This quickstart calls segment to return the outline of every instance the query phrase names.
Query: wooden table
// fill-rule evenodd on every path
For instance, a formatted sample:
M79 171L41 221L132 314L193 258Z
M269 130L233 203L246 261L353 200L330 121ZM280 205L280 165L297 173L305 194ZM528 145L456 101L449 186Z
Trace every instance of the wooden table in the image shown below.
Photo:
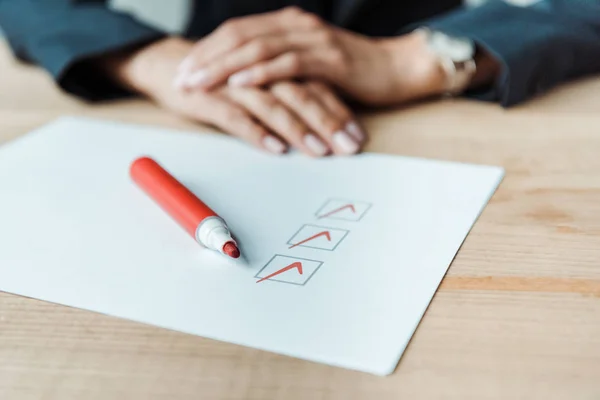
M544 97L507 112L495 105L461 101L447 101L363 116L372 137L368 150L406 155L504 166L507 176L462 247L393 375L384 378L317 364L7 294L0 293L0 399L13 400L256 399L314 400L393 399L600 399L600 80L592 79L567 85ZM187 129L199 129L140 100L105 105L89 106L59 92L45 74L33 68L16 65L4 47L0 46L0 141L7 141L66 113Z

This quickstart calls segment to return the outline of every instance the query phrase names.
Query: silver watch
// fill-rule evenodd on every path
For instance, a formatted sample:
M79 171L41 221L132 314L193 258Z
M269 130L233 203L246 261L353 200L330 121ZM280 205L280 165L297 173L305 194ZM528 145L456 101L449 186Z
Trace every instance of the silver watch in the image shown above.
M457 95L464 91L469 85L476 72L476 66L475 57L476 47L474 42L468 38L454 37L438 31L433 31L427 28L419 28L418 31L425 35L428 47L439 60L440 66L445 72L447 81L446 90L446 94L451 95Z

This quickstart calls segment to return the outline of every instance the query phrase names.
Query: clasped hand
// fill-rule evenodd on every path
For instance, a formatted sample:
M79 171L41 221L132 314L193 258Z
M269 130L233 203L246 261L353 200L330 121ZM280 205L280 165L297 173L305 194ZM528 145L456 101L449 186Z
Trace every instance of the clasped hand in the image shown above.
M419 35L388 39L376 39L356 34L326 23L314 14L304 12L294 7L276 12L230 20L196 44L190 55L181 63L175 83L178 88L208 90L226 83L234 87L260 86L283 80L302 78L322 80L334 86L348 96L368 105L388 105L429 94L435 90L435 83L430 77L441 76L431 59L424 51L423 40Z
M389 105L433 94L442 86L440 74L425 49L423 39L415 35L386 39L369 38L329 25L316 16L293 7L279 11L229 20L211 34L196 43L177 38L170 38L143 50L133 57L129 57L121 77L129 86L147 95L163 106L195 120L211 124L273 153L283 153L290 145L313 157L331 154L347 155L359 152L367 136L339 95L345 96L368 105Z

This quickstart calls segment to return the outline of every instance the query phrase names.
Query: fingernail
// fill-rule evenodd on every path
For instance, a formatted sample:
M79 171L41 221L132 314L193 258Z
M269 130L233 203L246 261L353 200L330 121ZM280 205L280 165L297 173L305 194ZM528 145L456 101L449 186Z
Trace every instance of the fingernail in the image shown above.
M272 136L265 136L263 140L263 144L266 149L271 152L277 154L282 154L285 150L285 145L278 139Z
M243 86L249 84L252 80L252 76L251 72L247 71L241 71L230 76L228 80L228 84L232 86Z
M359 148L359 146L352 138L349 134L343 131L339 131L333 134L333 141L336 146L342 153L347 154L353 154L357 152Z
M177 71L181 73L183 72L187 72L191 69L193 60L192 59L191 57L186 57L179 65L177 69Z
M309 133L304 136L304 143L307 147L314 155L319 156L323 156L327 153L328 149L326 145L319 139L314 135Z
M184 85L189 86L195 86L200 85L206 82L209 78L208 73L204 70L199 70L197 71L187 75L184 79Z
M352 121L346 125L345 130L352 136L360 143L361 143L365 140L366 136L366 135L359 125L356 122Z

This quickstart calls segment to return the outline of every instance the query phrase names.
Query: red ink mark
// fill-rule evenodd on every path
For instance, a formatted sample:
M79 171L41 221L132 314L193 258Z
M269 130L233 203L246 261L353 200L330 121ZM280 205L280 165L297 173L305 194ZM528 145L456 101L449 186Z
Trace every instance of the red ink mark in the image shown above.
M330 240L331 242L331 236L329 231L323 231L306 239L291 246L290 249L303 244L310 241L315 239L321 236L325 236L329 242Z
M298 269L298 273L301 275L303 274L302 263L300 262L295 262L291 264L267 276L257 281L257 283L259 283L263 281L271 278L287 271L291 269L296 268Z
M353 212L351 213L356 213L356 211L354 205L350 204L348 204L333 210L323 215L319 216L319 218L323 218L328 217L343 210L348 208L349 209Z

